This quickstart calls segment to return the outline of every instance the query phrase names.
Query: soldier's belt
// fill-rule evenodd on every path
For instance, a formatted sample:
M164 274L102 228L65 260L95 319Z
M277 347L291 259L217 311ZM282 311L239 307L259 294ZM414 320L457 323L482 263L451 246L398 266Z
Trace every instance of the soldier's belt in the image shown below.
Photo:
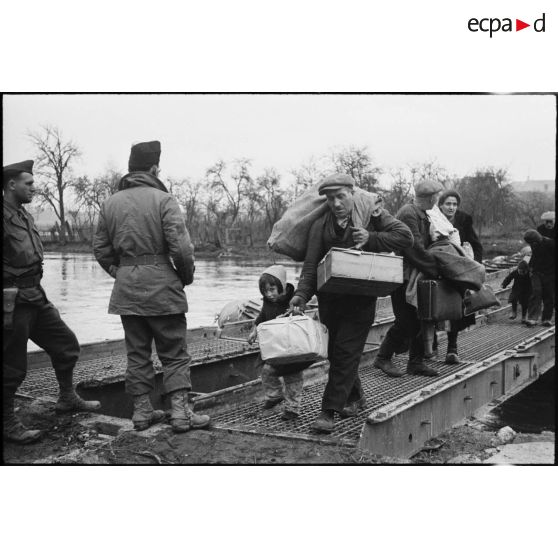
M27 288L36 286L40 285L41 275L35 275L33 276L21 277L7 278L3 278L3 287L6 288L10 287Z
M155 255L145 255L134 257L121 257L119 264L121 266L152 265L159 264L170 264L170 262L168 254L157 254Z

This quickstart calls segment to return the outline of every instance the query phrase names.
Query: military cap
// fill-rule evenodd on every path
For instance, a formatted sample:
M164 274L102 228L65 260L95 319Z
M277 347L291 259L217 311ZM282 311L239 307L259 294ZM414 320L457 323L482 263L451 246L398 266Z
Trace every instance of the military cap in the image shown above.
M430 196L439 192L444 189L443 188L442 184L434 180L427 179L420 182L415 186L415 193L417 197L425 197Z
M355 185L355 181L350 175L342 173L336 173L328 176L318 183L318 191L319 195L324 195L328 191L336 190L343 187L347 187L352 190Z
M553 211L546 211L548 212L544 212L541 217L541 220L545 221L550 220L554 221L555 219L555 212Z
M34 160L26 160L21 162L8 165L3 167L3 177L13 177L17 176L20 172L25 172L33 174L33 168Z
M152 141L148 142L143 142L132 145L128 164L129 170L140 169L147 169L152 166L159 164L161 151L161 145L159 141Z
M524 234L524 239L527 243L540 242L542 241L542 235L537 231L533 229L528 229Z

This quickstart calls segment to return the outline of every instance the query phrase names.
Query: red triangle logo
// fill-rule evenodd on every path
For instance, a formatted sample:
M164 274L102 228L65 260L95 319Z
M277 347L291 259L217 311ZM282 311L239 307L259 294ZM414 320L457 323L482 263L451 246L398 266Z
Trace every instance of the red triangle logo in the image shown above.
M522 20L516 19L516 31L519 31L528 27L530 27L530 24L523 22Z

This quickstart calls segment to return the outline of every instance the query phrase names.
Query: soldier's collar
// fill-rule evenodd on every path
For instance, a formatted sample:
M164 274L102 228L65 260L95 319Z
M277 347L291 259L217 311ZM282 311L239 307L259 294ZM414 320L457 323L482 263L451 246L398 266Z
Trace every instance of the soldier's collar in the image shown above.
M25 211L22 204L18 206L15 204L4 198L3 201L4 206L12 212L17 212L21 210Z

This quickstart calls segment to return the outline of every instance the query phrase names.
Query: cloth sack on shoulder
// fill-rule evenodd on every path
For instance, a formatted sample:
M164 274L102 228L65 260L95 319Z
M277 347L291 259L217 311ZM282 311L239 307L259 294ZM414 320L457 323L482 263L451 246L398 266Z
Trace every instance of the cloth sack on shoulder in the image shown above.
M275 252L289 257L296 261L304 261L306 253L308 235L312 224L328 210L326 198L320 195L314 190L309 190L295 200L282 217L274 225L270 236L267 242L268 247ZM356 187L354 191L354 207L351 217L355 227L366 227L373 215L378 215L382 207L382 198L377 194L371 193Z

